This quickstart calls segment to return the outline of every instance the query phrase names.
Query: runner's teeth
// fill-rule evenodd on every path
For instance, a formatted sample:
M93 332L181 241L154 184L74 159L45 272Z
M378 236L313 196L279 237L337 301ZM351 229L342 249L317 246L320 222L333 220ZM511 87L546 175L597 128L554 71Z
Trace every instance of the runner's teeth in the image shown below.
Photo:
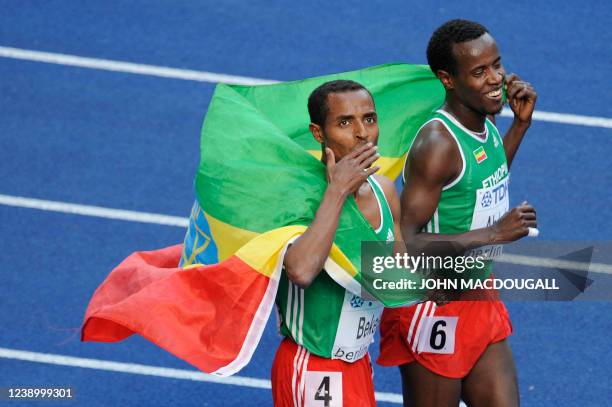
M489 92L488 94L487 92L487 96L492 97L496 97L500 95L501 93L501 89L497 89L499 90Z

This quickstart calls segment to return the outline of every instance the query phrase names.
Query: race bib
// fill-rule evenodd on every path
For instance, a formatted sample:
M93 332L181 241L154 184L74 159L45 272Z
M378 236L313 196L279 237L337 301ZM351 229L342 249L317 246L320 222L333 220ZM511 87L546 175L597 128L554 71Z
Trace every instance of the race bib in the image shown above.
M340 318L332 351L332 359L339 359L349 362L354 362L362 358L368 351L369 346L374 340L373 338L378 328L383 308L382 304L376 301L368 300L346 291Z
M453 354L455 349L455 336L458 317L432 316L427 316L422 319L423 328L420 332L420 336L418 341L417 352L422 353Z
M507 177L499 183L491 187L478 189L477 191L471 226L471 230L482 228L490 226L499 220L509 209L509 200L508 185L509 177Z
M509 209L509 192L508 188L509 180L508 176L499 183L491 187L478 189L476 196L476 200L470 230L488 227L492 225L500 219ZM466 252L465 255L473 258L480 257L486 260L492 260L501 255L503 251L503 245L492 245L485 246Z
M304 407L343 407L342 380L342 372L309 371L305 372L305 390L304 394L305 400Z

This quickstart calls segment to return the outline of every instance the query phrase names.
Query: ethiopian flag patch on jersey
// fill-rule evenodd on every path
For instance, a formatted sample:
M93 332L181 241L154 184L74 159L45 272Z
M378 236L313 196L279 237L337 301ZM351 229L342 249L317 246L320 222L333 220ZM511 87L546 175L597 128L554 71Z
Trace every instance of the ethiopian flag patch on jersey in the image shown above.
M478 164L479 164L488 158L485 151L483 147L481 146L474 150L473 152L474 156L476 159Z

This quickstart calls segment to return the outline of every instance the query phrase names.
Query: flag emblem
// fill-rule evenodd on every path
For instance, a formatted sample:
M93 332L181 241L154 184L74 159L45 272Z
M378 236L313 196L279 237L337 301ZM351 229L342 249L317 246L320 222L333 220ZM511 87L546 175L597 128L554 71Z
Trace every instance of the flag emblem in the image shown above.
M485 151L483 147L481 146L474 150L473 152L474 156L476 159L478 164L479 164L488 158Z

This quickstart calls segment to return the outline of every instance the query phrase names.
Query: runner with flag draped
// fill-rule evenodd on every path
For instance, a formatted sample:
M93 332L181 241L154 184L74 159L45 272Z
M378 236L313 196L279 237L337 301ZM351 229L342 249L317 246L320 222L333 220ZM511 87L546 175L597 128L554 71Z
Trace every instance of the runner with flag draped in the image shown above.
M376 146L379 135L378 121L372 96L363 86L353 81L338 80L325 83L314 90L308 100L311 134L321 144L322 156L321 160L326 166L327 187L313 221L306 230L287 250L284 260L285 271L282 275L276 302L279 309L280 329L285 338L277 351L272 370L272 389L275 406L298 406L316 404L330 405L375 406L374 392L368 348L378 327L383 306L380 302L363 298L347 290L333 280L322 268L332 245L342 207L347 197L351 196L379 241L393 242L399 231L399 199L393 183L386 178L373 174L380 168L371 164L379 158Z
M305 105L310 92L324 82L340 78L358 80L372 92L379 118L381 135L378 146L380 173L394 179L400 172L404 155L420 122L443 101L443 90L426 66L391 64L340 74L294 82L260 86L218 85L206 115L201 138L201 158L195 182L197 200L193 208L184 244L150 252L136 252L115 268L95 292L86 312L82 333L82 340L114 342L137 333L206 372L224 376L234 374L248 363L259 341L277 296L287 244L303 233L312 222L327 187L325 165L319 160L321 153L308 128L310 122ZM326 274L345 290L361 298L367 294L388 307L415 302L418 294L378 291L361 275L361 241L378 241L375 232L360 211L355 199L349 195L342 207L334 240L324 265Z

